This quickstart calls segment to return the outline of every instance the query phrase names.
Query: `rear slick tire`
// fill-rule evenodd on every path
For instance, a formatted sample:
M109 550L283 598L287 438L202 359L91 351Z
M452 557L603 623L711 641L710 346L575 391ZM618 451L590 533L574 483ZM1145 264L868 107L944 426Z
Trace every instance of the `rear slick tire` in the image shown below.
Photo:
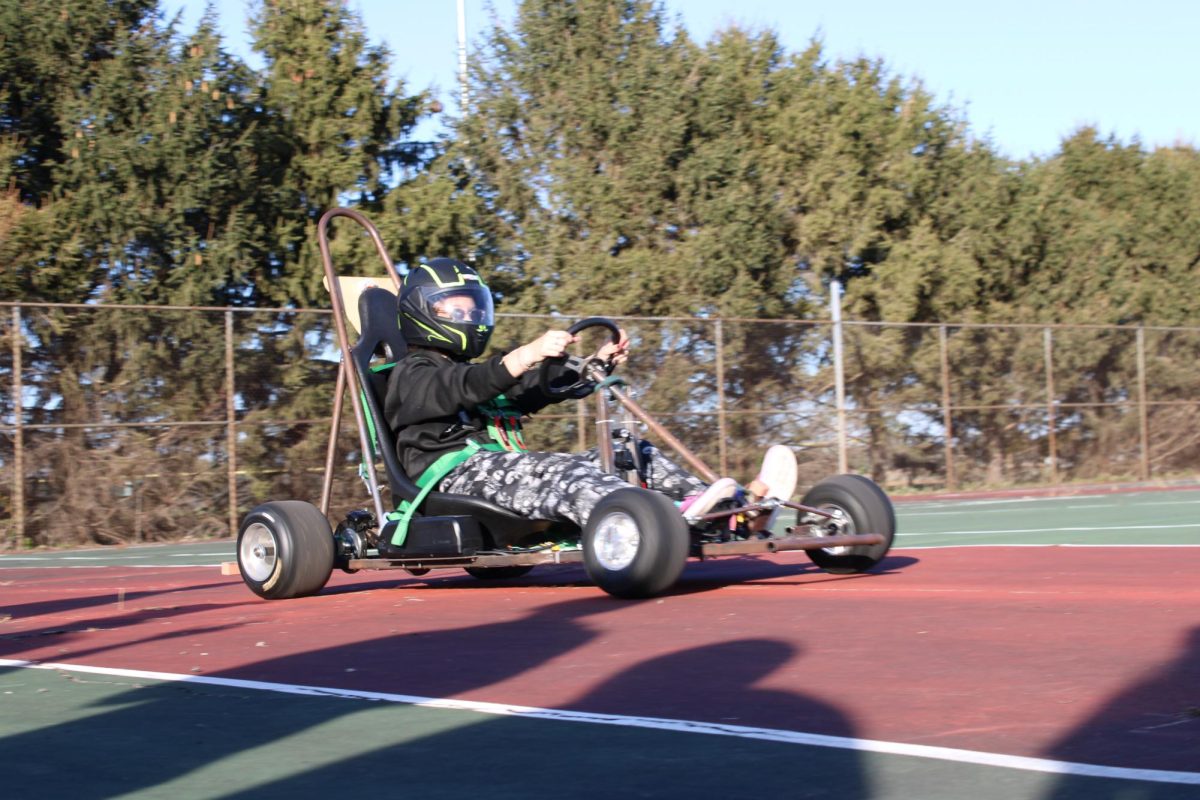
M885 557L892 545L895 534L895 517L891 501L879 486L863 475L843 474L826 479L810 489L801 501L803 505L809 506L834 514L832 519L823 519L811 514L808 526L798 526L797 532L802 532L804 527L814 536L877 533L885 538L880 544L809 550L805 551L812 562L829 573L838 574L860 573L870 569Z
M587 522L582 537L585 567L590 578L605 592L620 598L643 598L657 595L674 585L685 565L690 544L686 523L672 501L659 493L635 487L617 489L598 503Z
M301 501L274 501L255 507L243 520L237 542L238 566L244 582L255 594L266 599L286 599L315 594L324 587L333 569L335 556L332 530L327 519L315 506Z

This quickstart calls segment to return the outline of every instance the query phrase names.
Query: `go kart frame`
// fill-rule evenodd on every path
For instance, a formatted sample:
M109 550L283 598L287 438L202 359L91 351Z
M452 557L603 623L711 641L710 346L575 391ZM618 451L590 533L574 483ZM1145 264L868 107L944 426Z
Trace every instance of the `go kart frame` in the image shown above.
M650 597L674 585L688 559L804 550L815 565L831 573L858 573L874 567L890 550L896 528L891 500L873 481L855 474L834 475L811 487L800 503L772 499L741 505L719 506L689 523L666 495L640 487L636 426L639 421L658 442L672 448L704 481L716 481L716 473L646 412L623 389L623 382L598 358L570 356L543 362L540 375L543 391L560 396L595 396L600 467L624 476L631 484L604 497L582 529L569 522L526 519L478 497L430 491L402 471L382 409L388 370L407 350L394 313L401 280L373 223L356 211L337 207L326 212L318 222L318 239L341 357L337 379L320 506L295 500L265 502L251 510L241 522L237 542L237 568L248 587L261 598L284 599L316 594L324 587L333 570L401 569L420 576L434 569L463 569L481 580L519 577L539 565L582 562L589 577L605 592L621 598ZM343 398L349 388L371 508L353 511L332 527L328 517ZM347 217L362 226L373 240L393 289L378 287L384 279L337 277L331 258L327 230L336 217ZM781 533L750 531L746 515L772 512L781 506L796 510L796 524ZM569 330L574 334L591 327L606 328L615 341L618 329L610 320L593 317L576 322ZM377 474L376 456L382 459L395 509L386 510ZM344 294L358 295L349 317ZM358 330L352 343L347 320Z

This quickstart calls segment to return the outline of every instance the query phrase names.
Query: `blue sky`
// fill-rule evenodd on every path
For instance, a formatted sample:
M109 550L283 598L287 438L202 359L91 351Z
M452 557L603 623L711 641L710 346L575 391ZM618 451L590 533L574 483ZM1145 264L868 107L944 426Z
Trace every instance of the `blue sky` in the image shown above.
M1009 0L984 4L949 0L903 3L887 0L665 0L667 14L680 20L695 40L705 41L717 30L730 24L777 30L787 50L798 51L819 35L829 58L880 57L895 74L919 78L938 101L964 110L975 136L990 138L1000 151L1016 159L1053 153L1062 137L1087 123L1128 143L1136 136L1147 147L1183 142L1200 147L1200 4L1186 0ZM371 41L386 44L392 53L394 73L412 89L434 86L449 109L455 109L457 0L347 0L361 14ZM246 37L247 0L213 0L228 47L255 64ZM516 0L465 0L468 38L472 40L489 24L491 7L504 21L511 20ZM204 8L204 0L163 0L169 14L181 9L186 30L193 28Z

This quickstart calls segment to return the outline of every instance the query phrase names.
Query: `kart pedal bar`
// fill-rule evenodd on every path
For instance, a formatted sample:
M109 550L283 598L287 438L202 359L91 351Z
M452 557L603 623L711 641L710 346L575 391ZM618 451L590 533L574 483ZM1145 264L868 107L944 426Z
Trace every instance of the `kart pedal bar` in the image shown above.
M807 536L794 536L738 541L705 543L700 546L700 558L709 558L721 556L755 554L800 550L811 550L838 547L868 546L882 543L886 540L879 534L856 534L817 537Z

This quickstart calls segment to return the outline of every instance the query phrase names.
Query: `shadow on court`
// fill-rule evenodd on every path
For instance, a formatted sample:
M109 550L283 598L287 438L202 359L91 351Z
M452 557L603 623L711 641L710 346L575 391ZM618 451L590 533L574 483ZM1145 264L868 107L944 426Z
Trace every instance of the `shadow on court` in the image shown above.
M820 748L820 759L802 758L795 745L672 731L521 718L334 697L297 696L227 686L180 682L139 685L128 679L32 670L5 670L0 676L12 732L0 739L0 761L6 764L5 787L16 796L99 798L119 795L290 798L376 792L389 796L522 798L545 796L581 798L642 797L833 797L851 800L870 797L857 752ZM518 620L415 635L393 636L256 663L223 676L260 680L297 680L301 683L334 686L325 676L344 673L344 665L355 664L354 687L400 694L414 673L423 690L440 697L461 695L515 677L551 659L563 657L595 637L586 619L628 606L605 597L595 597L542 607ZM688 720L700 714L736 725L743 710L768 704L794 722L789 728L853 737L853 726L833 703L804 692L757 689L755 684L801 654L797 646L770 639L746 639L689 649L633 664L599 685L590 685L583 664L576 698L567 707L597 713L628 713L652 697L655 712ZM60 692L65 681L77 702L65 719L54 717L49 696Z
M99 594L56 598L17 604L9 604L0 599L0 612L20 619L92 608L101 608L115 605L119 602L132 603L156 597L223 588L228 585L228 581L188 585L175 585L160 589L132 589L125 591L109 590Z
M1156 764L1151 760L1141 765L1146 768L1177 769L1180 763L1200 764L1200 627L1196 627L1184 638L1177 658L1105 702L1096 713L1057 743L1048 753L1049 757L1070 762L1101 763L1120 763L1125 750L1134 745L1161 754L1164 763ZM1182 786L1174 784L1138 785L1134 790L1128 782L1114 781L1101 787L1094 779L1065 776L1046 800L1115 800L1127 798L1142 800L1163 800L1187 797L1200 799L1200 786Z
M253 605L253 600L235 603L202 603L131 609L127 613L105 614L59 622L41 627L0 634L0 657L21 658L53 641L58 646L64 658L75 661L113 649L231 630L241 624L225 624L196 628L161 631L151 636L131 641L124 640L101 646L82 646L84 642L92 641L90 634L95 631L117 631L125 629L141 629L145 626L164 623L169 620L210 612L229 612L241 606ZM129 593L126 601L131 603L161 593L155 592ZM94 606L113 605L112 595L106 595L106 602ZM83 604L69 608L85 608L91 604Z
M828 574L796 553L796 561L789 563L751 556L714 559L703 563L692 561L688 562L678 582L661 596L668 597L708 592L735 585L749 585L758 582L794 586L871 579L891 575L920 563L920 558L909 555L890 555L869 572L845 575ZM503 587L563 586L568 587L594 587L581 564L543 565L527 575L519 578L483 581L466 575L435 571L426 577L416 578L407 574L388 578L388 571L379 571L380 578L327 586L321 595L352 594L373 590L395 588L400 582L418 582L424 591L445 589L476 591L484 593Z

